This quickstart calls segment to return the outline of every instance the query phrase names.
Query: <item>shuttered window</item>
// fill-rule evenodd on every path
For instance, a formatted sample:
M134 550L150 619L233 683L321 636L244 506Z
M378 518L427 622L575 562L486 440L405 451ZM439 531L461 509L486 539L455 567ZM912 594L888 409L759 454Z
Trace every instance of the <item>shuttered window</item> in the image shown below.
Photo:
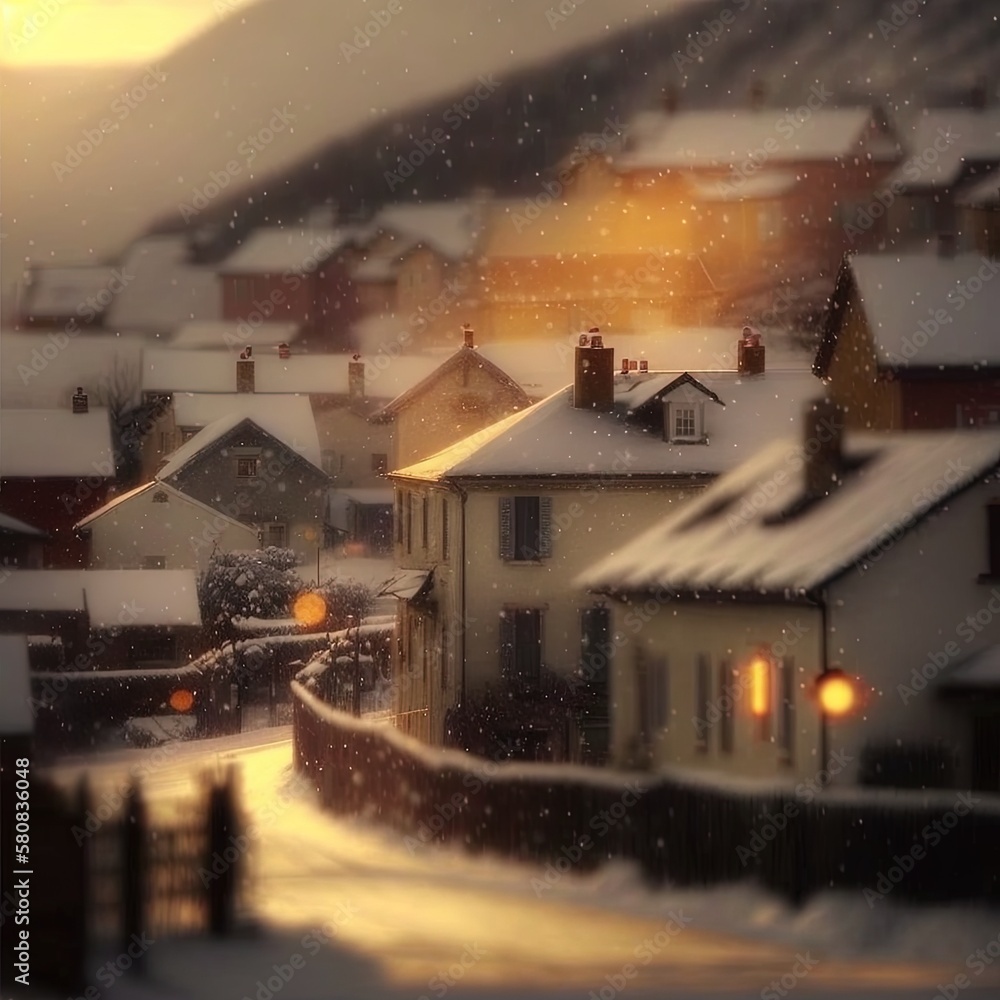
M735 697L731 661L723 659L719 665L719 690L721 717L719 721L720 727L720 751L727 754L733 753L734 737L734 717L733 710Z
M581 673L584 683L596 686L607 686L609 671L609 659L613 647L610 641L610 609L603 607L584 608L581 614Z
M441 553L442 559L447 560L450 555L450 540L449 509L447 497L443 497L441 503Z
M540 680L541 663L542 613L540 609L503 609L500 622L500 654L501 676L505 680L537 687Z
M710 658L704 654L699 654L696 663L695 692L695 702L696 734L695 746L697 750L708 751L709 716L711 697L711 687Z
M552 498L532 496L500 497L499 521L500 531L500 558L510 561L535 561L551 556L551 538Z
M778 675L777 694L776 741L784 762L789 763L793 760L795 720L795 673L794 658L785 656L777 665Z

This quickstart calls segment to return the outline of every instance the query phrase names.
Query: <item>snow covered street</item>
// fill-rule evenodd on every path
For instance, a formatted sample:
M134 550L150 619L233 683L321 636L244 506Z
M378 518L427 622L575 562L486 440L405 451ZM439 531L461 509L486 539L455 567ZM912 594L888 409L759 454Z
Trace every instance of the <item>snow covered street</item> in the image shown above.
M145 983L122 980L114 1000L132 996L227 997L261 1000L353 996L578 996L655 995L718 992L744 997L823 996L834 990L851 996L931 997L964 973L971 994L1000 987L1000 962L977 962L973 954L999 938L1000 915L981 911L871 911L859 895L822 898L797 915L757 890L733 887L704 892L652 891L626 866L611 865L592 875L579 877L426 846L358 821L342 821L321 813L292 773L289 727L215 740L172 745L169 750L121 752L104 756L89 770L96 794L118 786L137 762L145 767L147 796L154 814L168 815L196 789L204 768L237 764L250 825L251 904L260 932L222 944L203 940L166 942L150 950L150 979ZM79 765L68 761L58 772L67 781L79 774Z

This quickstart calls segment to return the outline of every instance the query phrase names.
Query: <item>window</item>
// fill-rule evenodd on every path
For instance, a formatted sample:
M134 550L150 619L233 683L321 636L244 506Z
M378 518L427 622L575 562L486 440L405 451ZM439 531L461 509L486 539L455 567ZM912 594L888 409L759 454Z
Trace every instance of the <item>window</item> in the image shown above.
M694 407L677 407L674 411L674 419L673 438L678 439L691 438L695 436L696 430L696 420Z
M253 298L252 294L253 288L251 279L247 278L236 278L233 285L234 297L237 303L248 302Z
M337 468L337 456L335 451L327 449L321 452L321 466L324 472L330 475L334 475L339 471Z
M500 655L502 679L536 688L540 682L541 663L542 611L538 609L506 609L501 613L500 630Z
M988 521L989 567L989 577L1000 577L1000 503L992 503L987 507Z
M757 738L762 741L769 741L771 737L771 724L774 700L772 696L774 665L769 655L765 652L758 652L752 658L748 666L750 686L750 710L756 720Z
M412 552L413 524L413 495L408 492L404 494L404 515L405 527L404 531L406 548L407 553Z
M285 547L286 541L286 526L281 523L268 523L265 528L264 538L265 546Z
M649 743L666 727L669 715L668 668L666 657L650 657L643 649L636 649L636 693L638 701L638 714L639 732L644 742Z
M154 635L140 636L132 639L130 644L131 660L135 662L166 661L171 662L176 661L176 637L172 635Z
M793 758L795 718L795 677L794 658L784 657L778 664L776 736L777 744L784 763L791 763Z
M443 560L447 560L450 555L449 514L449 507L447 498L442 498L441 505L441 556Z
M703 424L703 405L698 403L683 403L673 402L667 403L666 422L666 434L670 442L694 442L701 443L704 439Z
M173 449L173 433L168 431L161 431L159 434L159 450L161 454L169 454Z
M606 687L608 683L609 667L609 658L613 645L610 641L610 609L603 607L584 608L581 614L581 676L584 683L598 687Z
M721 715L720 720L720 751L730 755L733 751L734 725L733 707L735 699L731 661L727 660L722 660L719 665L719 686Z
M439 650L439 661L440 687L442 691L446 691L448 686L448 644L449 638L447 625L443 624L441 628L441 642Z
M708 736L710 725L708 718L710 713L711 693L710 660L706 654L699 654L696 665L695 688L695 727L696 731L695 748L703 752L707 752L709 743Z
M401 544L403 540L404 510L404 499L402 494L397 493L395 497L395 540L397 544Z
M142 560L142 569L166 569L166 560L165 556L144 556Z
M237 458L237 477L243 479L256 478L258 474L258 470L259 458L254 458L244 457L242 458Z
M421 546L426 550L428 546L429 538L429 520L430 498L428 495L421 498Z
M388 465L388 456L384 453L372 453L371 458L371 464L372 472L383 476L387 471Z
M500 501L500 557L507 561L529 562L549 557L551 553L551 498L536 496L502 497Z

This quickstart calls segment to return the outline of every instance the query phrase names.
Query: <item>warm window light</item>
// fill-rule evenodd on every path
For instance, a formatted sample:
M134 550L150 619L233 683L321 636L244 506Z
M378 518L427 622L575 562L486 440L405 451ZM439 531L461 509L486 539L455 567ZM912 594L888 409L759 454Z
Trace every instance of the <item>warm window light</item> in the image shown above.
M770 665L767 659L762 656L757 656L750 662L750 675L751 711L754 716L761 717L768 715L770 708Z
M828 671L819 678L818 685L818 696L820 707L824 714L830 717L841 717L850 713L855 707L857 700L857 694L855 686L851 679L839 669L833 669Z
M172 692L169 702L170 706L176 711L181 713L189 711L193 707L194 701L194 696L189 690L183 689L179 689Z

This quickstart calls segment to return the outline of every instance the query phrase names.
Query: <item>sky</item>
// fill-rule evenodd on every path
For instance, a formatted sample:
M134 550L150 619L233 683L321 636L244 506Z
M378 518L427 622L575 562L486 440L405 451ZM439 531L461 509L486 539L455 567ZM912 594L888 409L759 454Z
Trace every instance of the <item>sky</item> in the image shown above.
M3 36L0 42L0 64L15 66L69 65L100 66L142 63L163 55L213 23L234 14L257 0L0 0L3 13Z

